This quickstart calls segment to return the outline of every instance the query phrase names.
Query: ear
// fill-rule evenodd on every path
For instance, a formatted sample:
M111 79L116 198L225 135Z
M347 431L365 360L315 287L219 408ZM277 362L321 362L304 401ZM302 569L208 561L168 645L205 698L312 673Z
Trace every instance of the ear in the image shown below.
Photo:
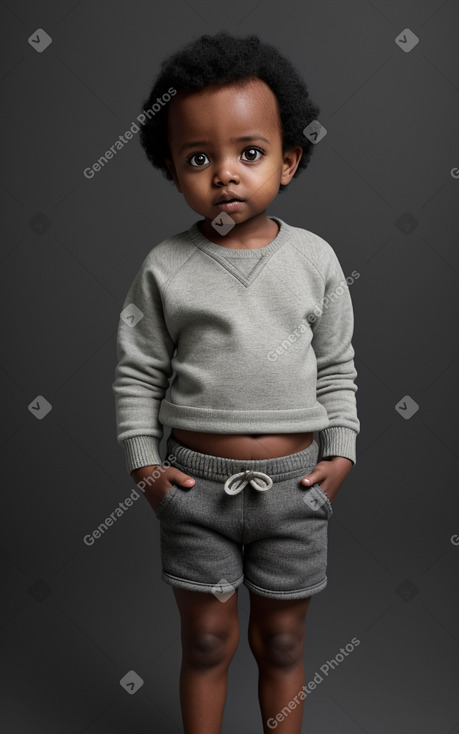
M173 177L174 181L176 187L180 193L183 193L180 184L174 164L172 160L168 158L165 158L166 163L170 172Z
M288 150L283 155L283 162L280 183L284 185L289 184L294 174L298 167L300 161L303 154L303 150L301 146L297 146Z

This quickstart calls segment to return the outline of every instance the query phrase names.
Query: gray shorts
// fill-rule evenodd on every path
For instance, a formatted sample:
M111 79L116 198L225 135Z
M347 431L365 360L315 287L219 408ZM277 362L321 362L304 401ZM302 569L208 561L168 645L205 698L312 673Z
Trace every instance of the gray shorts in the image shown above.
M282 457L258 460L244 460L216 457L188 449L170 436L167 441L169 463L194 478L196 483L191 489L173 484L157 506L156 516L160 522L162 579L172 586L219 595L230 594L243 582L247 588L260 595L278 599L294 599L308 597L324 589L327 584L326 568L327 564L328 522L333 512L331 502L317 483L308 488L299 482L303 476L311 472L317 463L319 448L315 439L305 450Z

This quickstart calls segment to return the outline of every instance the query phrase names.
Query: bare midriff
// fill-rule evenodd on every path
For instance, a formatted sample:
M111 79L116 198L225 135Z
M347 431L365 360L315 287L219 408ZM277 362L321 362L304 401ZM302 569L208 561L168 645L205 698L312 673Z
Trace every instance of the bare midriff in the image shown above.
M301 433L267 434L221 434L197 432L172 428L171 437L189 449L202 453L225 458L248 460L254 460L280 457L299 452L306 448L313 442L313 432Z

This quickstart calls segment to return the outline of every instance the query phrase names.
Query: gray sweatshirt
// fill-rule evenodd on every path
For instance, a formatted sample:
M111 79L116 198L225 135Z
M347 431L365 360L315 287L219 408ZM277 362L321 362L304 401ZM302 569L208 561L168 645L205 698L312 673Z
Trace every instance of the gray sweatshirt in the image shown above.
M274 241L259 249L229 249L202 236L197 221L188 229L159 242L146 256L128 291L121 314L117 337L117 363L113 388L116 408L117 440L123 446L127 470L162 463L159 447L164 425L206 433L233 434L318 432L320 459L330 456L344 456L356 464L356 439L360 429L356 406L356 371L353 359L353 311L349 288L335 252L325 240L310 231L289 225L277 217L270 217L281 227ZM170 401L164 398L171 376Z

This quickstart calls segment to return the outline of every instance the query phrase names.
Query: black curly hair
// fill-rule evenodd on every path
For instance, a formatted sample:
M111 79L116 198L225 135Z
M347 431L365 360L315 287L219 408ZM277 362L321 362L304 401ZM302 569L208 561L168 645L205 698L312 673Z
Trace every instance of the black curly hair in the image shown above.
M140 132L140 143L153 166L161 170L164 177L172 182L173 178L164 158L172 158L167 137L167 103L161 111L158 99L171 99L170 90L198 91L211 84L229 84L257 77L268 85L278 100L282 129L283 152L296 146L301 146L303 153L293 179L306 168L314 146L303 133L304 128L317 117L320 110L309 97L307 86L290 61L284 57L276 47L262 42L256 34L243 38L234 37L223 30L213 36L206 34L188 43L162 62L160 72L147 99L142 104L142 115L145 119ZM151 114L157 106L161 114ZM279 191L286 189L286 185L280 184Z

